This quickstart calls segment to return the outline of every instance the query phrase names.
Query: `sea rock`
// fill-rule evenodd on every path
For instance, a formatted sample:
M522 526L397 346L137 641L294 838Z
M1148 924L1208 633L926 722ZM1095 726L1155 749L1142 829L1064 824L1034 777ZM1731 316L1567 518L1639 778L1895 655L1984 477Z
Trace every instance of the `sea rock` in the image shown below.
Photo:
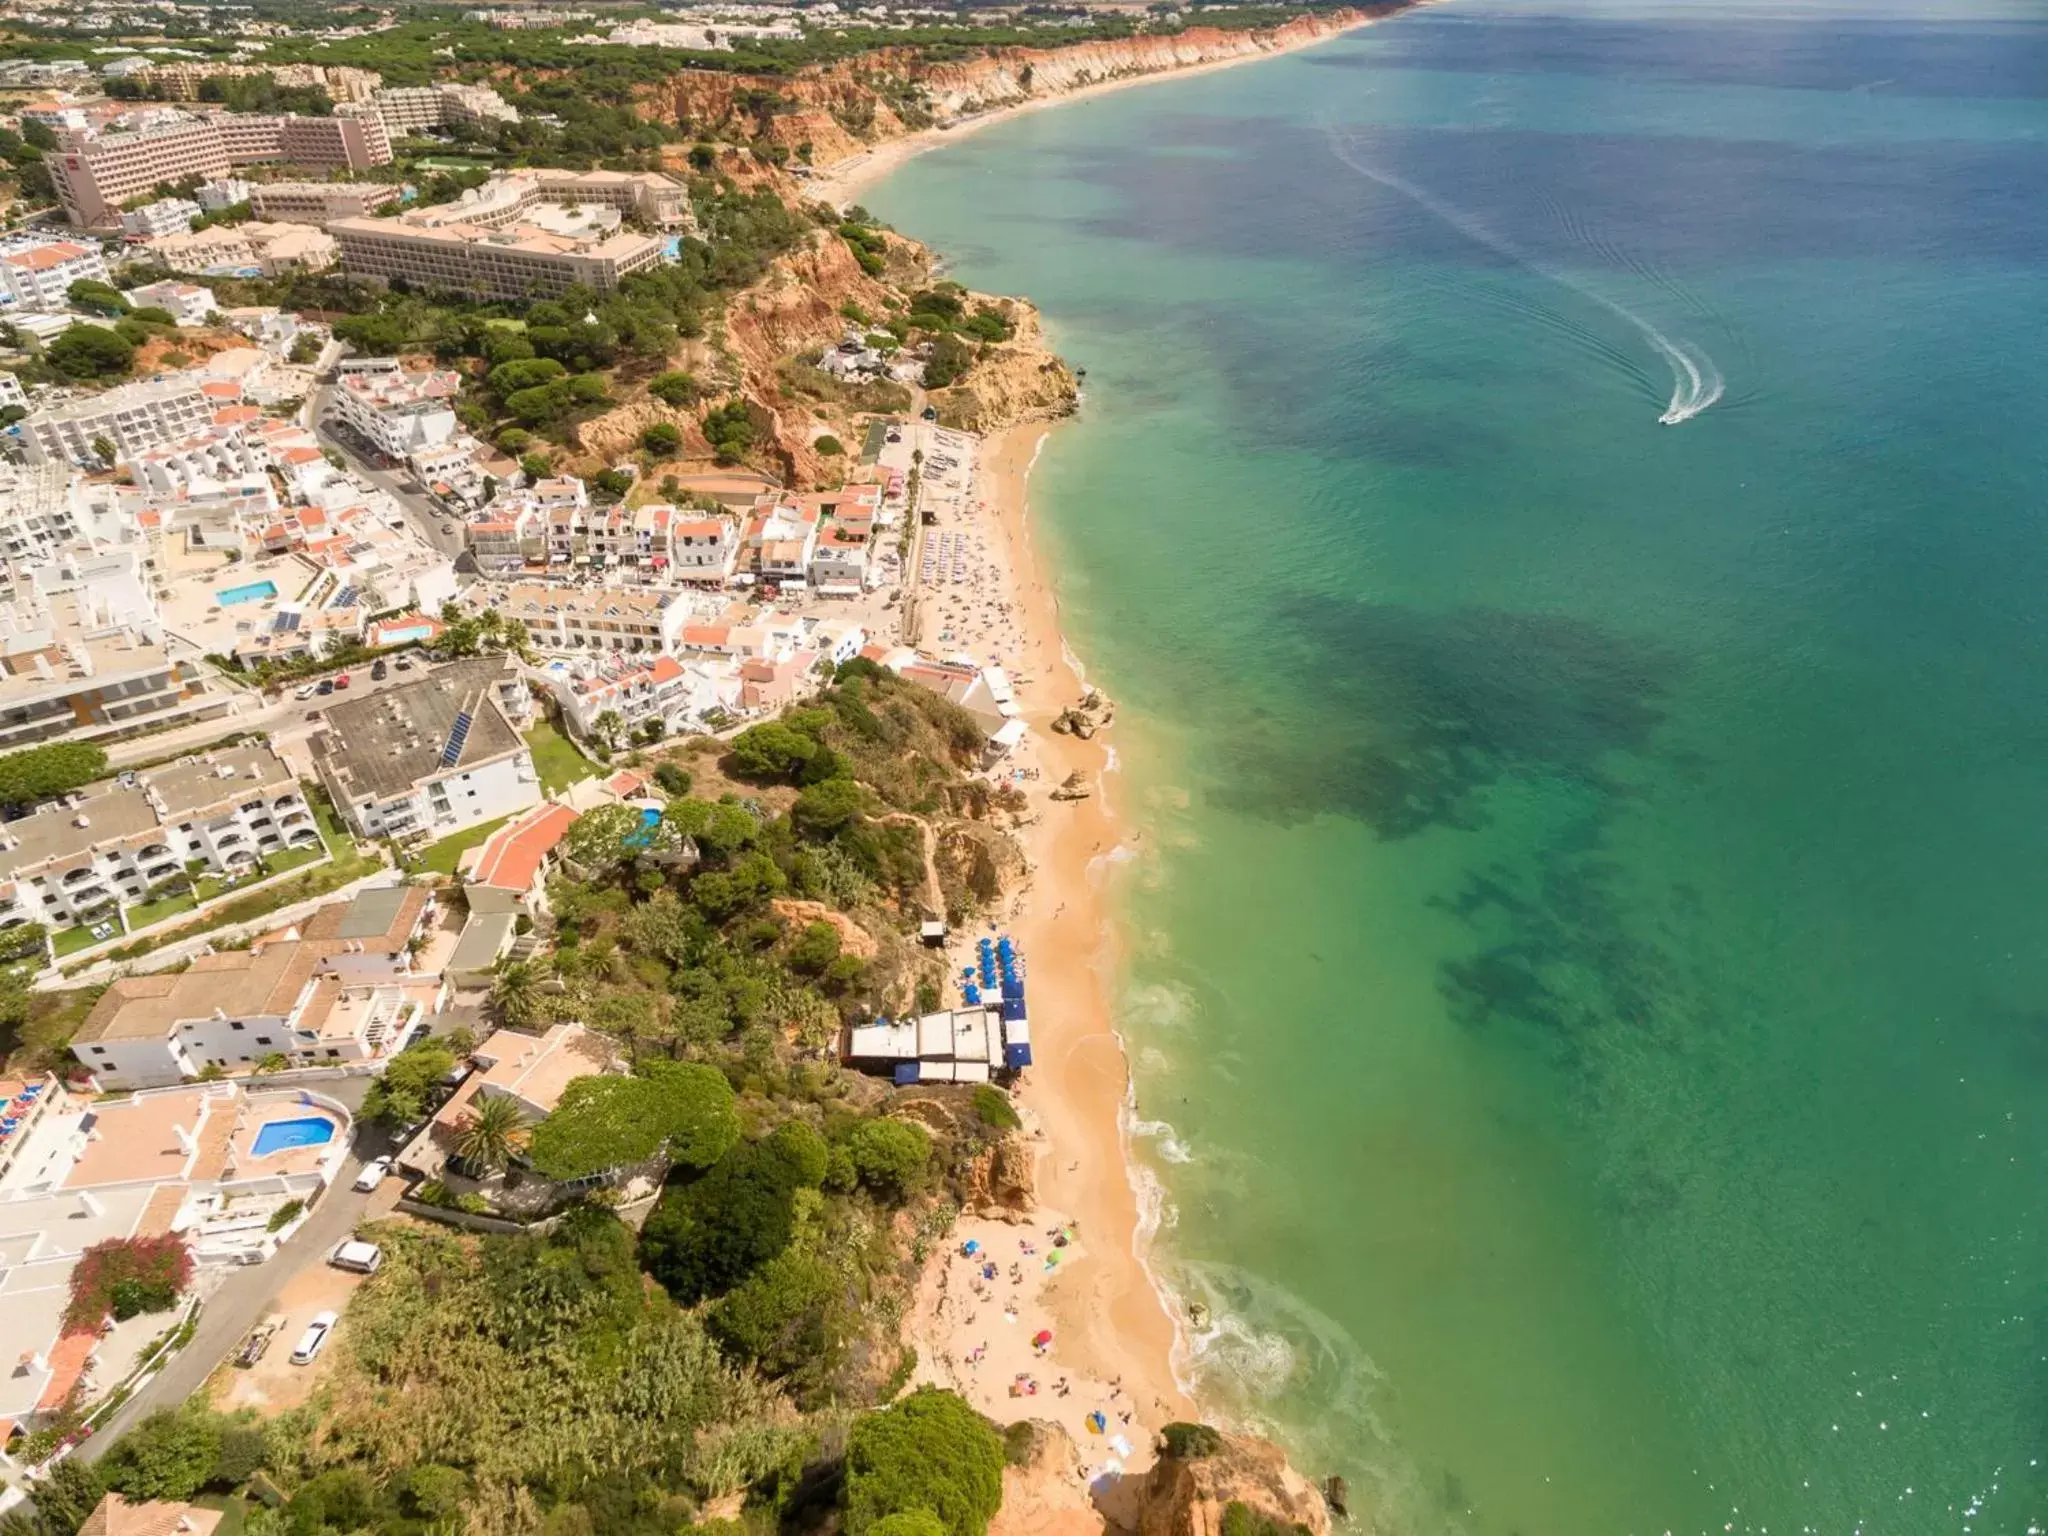
M1137 1536L1219 1536L1228 1506L1237 1503L1288 1528L1301 1527L1316 1536L1328 1536L1331 1526L1328 1506L1318 1489L1293 1469L1278 1446L1256 1437L1222 1434L1220 1446L1208 1454L1179 1457L1167 1454L1162 1442L1158 1459L1137 1490L1134 1530Z
M1084 773L1076 769L1065 781L1051 792L1050 798L1056 801L1078 801L1089 797L1092 793L1092 789Z

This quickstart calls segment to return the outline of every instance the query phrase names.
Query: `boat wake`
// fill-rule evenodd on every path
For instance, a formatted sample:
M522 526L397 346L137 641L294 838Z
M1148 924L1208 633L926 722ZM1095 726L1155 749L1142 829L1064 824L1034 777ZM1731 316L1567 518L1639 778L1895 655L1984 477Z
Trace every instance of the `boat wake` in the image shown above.
M1725 391L1725 381L1710 356L1693 344L1670 337L1637 312L1586 283L1583 279L1534 257L1494 232L1477 218L1396 175L1373 166L1358 153L1355 145L1332 126L1325 129L1333 155L1357 174L1404 197L1460 233L1531 272L1580 296L1633 328L1666 363L1672 375L1671 395L1658 422L1672 426L1691 420L1719 402Z

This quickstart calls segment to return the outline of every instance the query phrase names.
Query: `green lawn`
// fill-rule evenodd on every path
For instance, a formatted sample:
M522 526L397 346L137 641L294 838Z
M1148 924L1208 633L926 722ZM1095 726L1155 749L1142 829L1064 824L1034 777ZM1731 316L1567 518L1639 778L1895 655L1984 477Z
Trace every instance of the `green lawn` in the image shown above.
M197 903L189 892L182 891L153 901L135 904L127 908L127 920L131 931L143 929L193 909Z
M90 925L81 925L59 931L52 935L52 944L55 955L60 958L102 941L94 938L90 931Z
M583 755L570 740L547 721L541 721L526 733L525 739L530 749L545 792L554 794L574 783L599 773L599 766Z
M453 877L462 855L482 842L512 818L508 816L477 825L447 837L427 847L419 857L421 868Z

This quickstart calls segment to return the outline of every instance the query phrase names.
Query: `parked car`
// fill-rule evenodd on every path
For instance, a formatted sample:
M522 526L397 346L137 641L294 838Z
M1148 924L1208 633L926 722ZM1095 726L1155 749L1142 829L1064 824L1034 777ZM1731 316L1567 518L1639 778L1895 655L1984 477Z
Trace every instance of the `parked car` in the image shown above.
M335 682L331 679L324 679L316 686L316 692L322 696L331 695L335 690Z
M319 690L318 685L309 683L295 691L294 697L299 700L305 700L315 696Z
M346 673L338 674L333 680L336 690L346 690L350 685L350 675Z
M365 1164L353 1182L353 1189L358 1192L368 1192L374 1190L391 1171L391 1159L387 1157L379 1157Z
M395 663L396 669L402 672L407 671L412 669L413 663L410 658L401 656Z
M350 1237L342 1241L331 1253L329 1263L335 1267L373 1275L381 1264L381 1250L378 1245Z
M338 1321L338 1314L330 1309L316 1314L300 1338L291 1355L291 1362L296 1365L310 1364L325 1347Z
M371 674L372 681L382 681L388 674L388 665L384 660L380 659L374 663Z

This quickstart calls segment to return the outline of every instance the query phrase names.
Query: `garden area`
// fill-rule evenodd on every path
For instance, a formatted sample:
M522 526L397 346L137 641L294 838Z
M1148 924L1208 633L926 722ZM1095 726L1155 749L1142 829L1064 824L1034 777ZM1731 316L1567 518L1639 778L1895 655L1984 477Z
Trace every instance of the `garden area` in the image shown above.
M525 736L545 793L552 795L581 780L594 776L600 767L584 755L553 722L543 720L535 724Z
M455 833L428 846L410 861L415 867L453 878L463 857L470 849L480 845L513 818L507 816L488 821Z

